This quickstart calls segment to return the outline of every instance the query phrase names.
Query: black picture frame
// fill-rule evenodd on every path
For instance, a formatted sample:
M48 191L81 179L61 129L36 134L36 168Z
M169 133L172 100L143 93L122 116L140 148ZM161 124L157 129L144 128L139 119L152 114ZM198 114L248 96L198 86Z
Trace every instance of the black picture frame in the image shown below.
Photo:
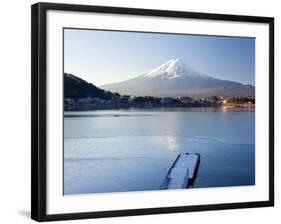
M201 13L178 11L171 11L144 9L111 7L50 3L37 3L32 6L32 15L31 20L32 30L31 34L32 38L31 57L32 61L31 68L31 97L31 117L32 137L31 146L32 150L31 161L31 174L32 178L31 183L31 218L37 221L45 221L64 220L123 216L186 212L212 210L247 208L259 207L274 206L274 18L268 17L263 17L219 14ZM46 102L46 15L47 10L57 10L81 12L95 12L116 14L166 17L199 19L244 22L249 22L269 24L269 122L269 200L265 201L203 205L189 206L167 207L139 209L121 210L94 212L59 214L50 215L46 213L46 129L47 125L46 114L47 107Z

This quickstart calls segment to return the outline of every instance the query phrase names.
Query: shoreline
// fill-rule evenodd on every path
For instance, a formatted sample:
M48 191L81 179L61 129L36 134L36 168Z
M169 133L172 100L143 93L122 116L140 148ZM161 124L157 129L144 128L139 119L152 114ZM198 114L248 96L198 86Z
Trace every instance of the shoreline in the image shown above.
M236 110L246 110L255 111L255 105L250 105L252 106L246 105L221 105L223 106L219 106L199 107L200 106L194 107L129 107L109 108L102 108L90 109L70 110L64 110L64 114L66 112L81 112L100 111L112 111L116 110L123 111L130 111L130 110L134 111L138 110L143 111L166 111L170 110L174 111L181 110L189 110L187 109L194 110L201 110L202 112L210 110L214 111L219 110L217 111Z

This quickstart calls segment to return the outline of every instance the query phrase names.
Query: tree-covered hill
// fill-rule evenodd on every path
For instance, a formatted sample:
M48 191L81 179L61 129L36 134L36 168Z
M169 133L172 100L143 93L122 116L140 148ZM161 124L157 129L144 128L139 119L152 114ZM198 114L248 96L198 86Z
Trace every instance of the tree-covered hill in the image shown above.
M97 87L91 83L89 83L82 79L78 77L68 73L64 73L64 98L76 99L83 98L92 97L92 98L96 97L102 99L110 99L114 96L119 96L119 94L117 93L113 93L109 91L106 91Z

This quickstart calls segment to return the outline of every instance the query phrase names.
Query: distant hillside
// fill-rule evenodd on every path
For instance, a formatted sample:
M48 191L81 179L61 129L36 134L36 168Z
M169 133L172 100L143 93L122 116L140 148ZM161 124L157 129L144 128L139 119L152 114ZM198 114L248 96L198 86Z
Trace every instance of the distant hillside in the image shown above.
M91 83L89 83L80 78L77 77L71 74L65 73L64 74L64 98L69 98L74 99L90 97L97 97L101 99L110 99L114 96L120 94L116 93L113 93L109 91L106 91L97 87Z
M131 79L120 82L103 85L101 88L111 91L117 92L123 95L126 94L136 96L148 96L161 97L168 96L172 97L179 96L202 97L218 96L233 97L255 96L255 87L251 85L247 85L240 83L227 80L220 80L199 72L195 70L183 61L179 59L172 59L167 62L152 70L144 74Z

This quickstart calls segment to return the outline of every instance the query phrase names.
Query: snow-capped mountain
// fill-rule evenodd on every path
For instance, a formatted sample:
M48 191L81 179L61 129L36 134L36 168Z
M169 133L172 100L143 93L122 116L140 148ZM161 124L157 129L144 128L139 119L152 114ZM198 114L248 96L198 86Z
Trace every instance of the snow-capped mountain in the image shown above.
M116 83L108 84L101 86L101 88L122 94L125 94L137 96L184 96L203 97L216 95L217 96L254 96L255 90L254 86L241 84L241 83L225 80L217 79L197 71L180 59L172 59L144 74L128 80Z
M158 76L164 79L172 79L179 78L183 76L196 77L201 77L203 78L208 76L199 73L189 66L183 61L180 59L171 59L165 63L143 75L143 77L156 77Z

